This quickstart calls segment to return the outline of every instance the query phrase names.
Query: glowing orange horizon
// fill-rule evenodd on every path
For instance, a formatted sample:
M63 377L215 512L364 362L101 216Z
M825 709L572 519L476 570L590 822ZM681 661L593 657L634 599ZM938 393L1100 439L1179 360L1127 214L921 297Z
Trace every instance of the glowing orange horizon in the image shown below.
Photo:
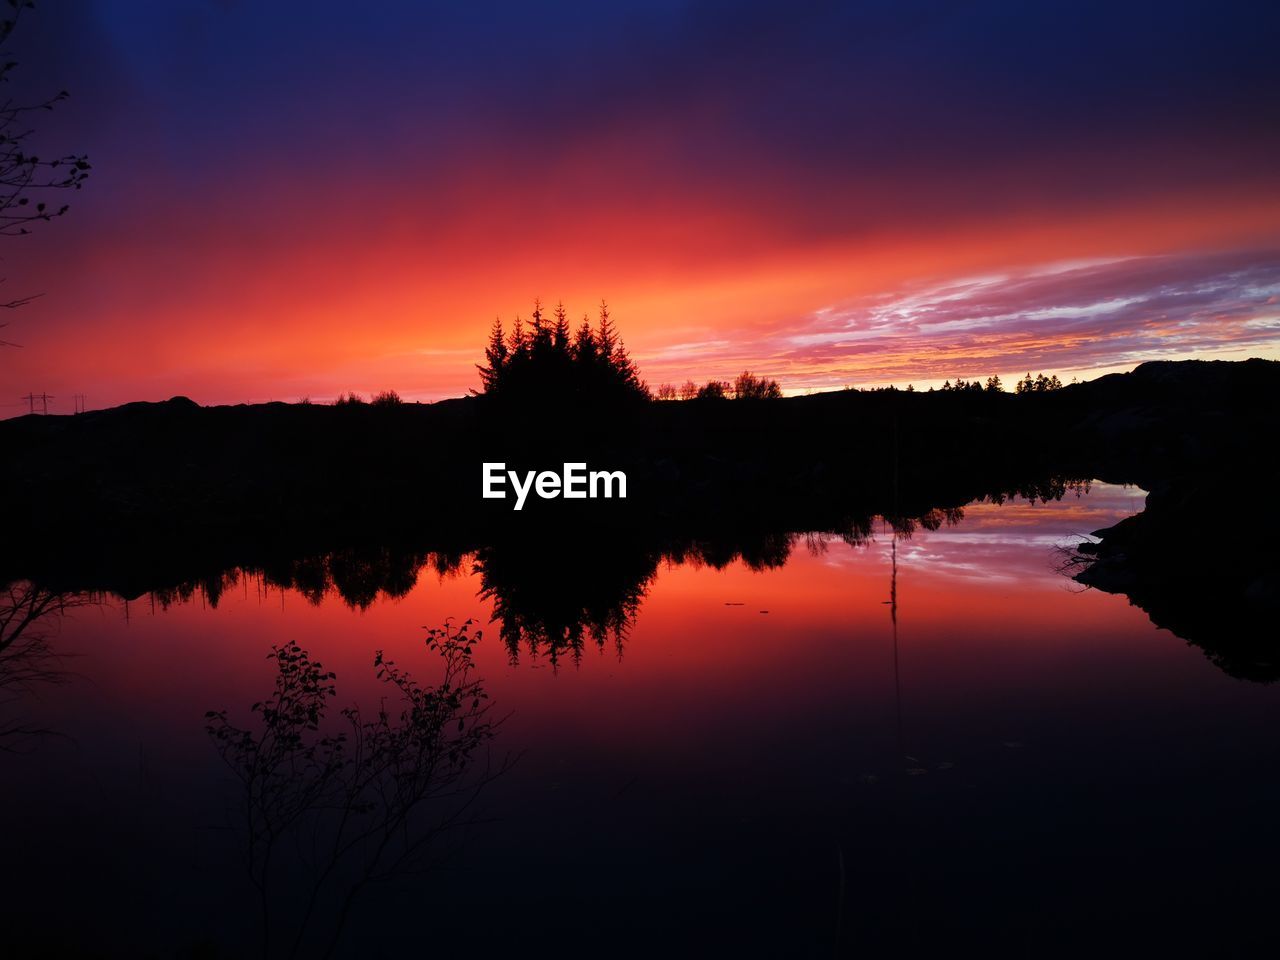
M32 239L29 271L50 293L18 314L8 333L25 346L7 355L3 387L15 397L33 388L57 395L90 394L92 407L184 394L202 403L284 400L393 389L408 399L432 400L464 394L476 384L475 369L491 319L527 315L536 295L551 303L563 298L575 320L607 297L627 343L650 384L731 377L745 368L780 379L787 392L889 383L926 385L951 376L1011 375L1027 367L1087 377L1134 363L1074 353L1071 338L994 330L962 342L939 336L926 345L885 335L858 352L811 356L782 349L791 338L805 335L818 312L865 298L888 297L912 284L1074 261L1266 249L1280 239L1280 201L1240 187L1205 191L1194 198L1152 197L1123 209L1037 210L1018 215L878 229L872 234L812 238L790 230L779 211L725 210L688 196L686 212L619 201L555 221L527 234L500 232L505 208L519 212L532 201L513 187L500 197L455 196L448 217L428 225L397 214L367 233L348 217L325 225L299 208L270 228L249 236L233 216L207 217L207 208L164 210L134 224L112 244L77 247L74 276L40 259L45 236ZM1265 326L1241 344L1228 329L1218 342L1170 343L1170 356L1278 356L1279 333ZM304 206L302 189L278 198L283 207Z

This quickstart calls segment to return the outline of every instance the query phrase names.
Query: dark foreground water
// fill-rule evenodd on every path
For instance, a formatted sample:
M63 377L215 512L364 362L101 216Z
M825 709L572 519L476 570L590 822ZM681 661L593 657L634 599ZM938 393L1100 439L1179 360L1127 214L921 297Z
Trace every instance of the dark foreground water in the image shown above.
M580 653L507 648L473 561L442 577L425 568L393 598L372 589L366 606L274 587L254 573L228 579L219 598L107 600L48 614L30 629L46 648L4 669L28 671L3 691L3 956L423 956L431 954L868 956L984 948L988 953L1261 952L1273 943L1280 800L1280 688L1231 678L1121 597L1082 590L1059 572L1061 546L1142 508L1141 491L1098 485L1054 504L971 505L958 523L900 538L881 530L864 546L801 536L767 562L665 563L626 605L597 639L586 627ZM425 646L426 628L472 618L483 631L468 681L481 684L489 714L460 716L473 751L427 770L403 768L416 728L373 660L380 649L425 688L439 683L443 660ZM238 780L261 741L262 712L278 679L272 646L291 643L335 675L324 715L275 754L289 778ZM308 746L343 728L349 704L366 724L387 709L384 741L327 748ZM238 755L208 734L207 710L250 735ZM363 774L369 789L349 804L342 791ZM562 577L591 579L592 555ZM520 636L508 583L508 639Z

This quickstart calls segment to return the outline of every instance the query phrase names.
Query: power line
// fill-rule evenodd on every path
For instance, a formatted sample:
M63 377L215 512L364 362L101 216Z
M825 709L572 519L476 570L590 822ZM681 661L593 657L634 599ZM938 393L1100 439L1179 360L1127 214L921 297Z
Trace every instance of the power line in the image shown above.
M34 415L34 409L36 401L40 402L42 409L42 415L48 415L48 401L56 398L43 392L39 395L32 393L18 399L27 401L29 408L29 413Z

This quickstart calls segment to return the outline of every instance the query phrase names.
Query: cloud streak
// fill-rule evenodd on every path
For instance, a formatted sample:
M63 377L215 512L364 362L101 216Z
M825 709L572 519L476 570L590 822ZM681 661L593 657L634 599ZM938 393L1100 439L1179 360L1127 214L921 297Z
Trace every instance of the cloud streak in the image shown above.
M785 377L791 388L915 382L1040 370L1088 372L1137 364L1152 359L1241 353L1276 356L1280 349L1280 254L1275 250L1225 254L1117 258L1047 264L1023 270L938 280L823 308L805 317L780 321L751 344L739 344L738 354Z

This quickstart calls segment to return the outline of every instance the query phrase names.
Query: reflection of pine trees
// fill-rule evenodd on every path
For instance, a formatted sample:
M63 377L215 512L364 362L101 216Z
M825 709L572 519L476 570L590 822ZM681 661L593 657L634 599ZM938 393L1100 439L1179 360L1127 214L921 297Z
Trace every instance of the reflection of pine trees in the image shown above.
M738 561L756 572L785 566L798 535L769 531L731 536L690 539L657 547L624 540L589 544L569 539L558 544L529 541L492 546L476 551L474 566L481 579L482 596L493 601L493 618L513 663L523 650L533 657L545 656L554 666L566 652L577 663L589 642L602 650L608 642L621 657L625 641L662 563L723 569Z
M658 567L662 554L636 545L609 545L594 549L569 540L554 544L537 541L524 541L483 548L475 553L474 568L480 577L481 596L493 602L493 618L513 663L524 648L532 658L544 656L554 665L567 652L577 663L589 641L600 649L610 642L619 655Z
M464 558L462 552L453 554L392 547L361 547L344 549L287 560L274 561L259 567L246 566L151 591L152 600L163 609L174 603L187 602L198 596L215 608L226 591L241 586L262 591L270 589L293 590L317 606L328 596L337 595L349 606L365 610L381 597L398 598L407 595L417 583L422 568L429 568L442 577L458 572Z
M673 565L688 565L697 568L705 566L720 570L740 561L751 570L759 572L784 566L798 537L794 533L763 532L752 535L738 536L731 539L705 538L683 542L668 548L666 560Z
M805 534L769 528L708 535L623 536L604 539L584 528L560 528L533 536L494 542L478 549L463 546L433 550L377 546L353 547L221 572L152 591L153 601L162 606L198 598L214 607L228 589L296 591L315 605L334 595L352 608L365 609L381 599L407 596L425 569L441 577L457 575L470 565L479 578L479 596L493 603L493 620L513 662L521 656L546 657L554 664L566 653L577 662L588 645L613 647L619 655L661 563L722 569L739 562L756 572L783 567L799 541L819 553L835 540L856 547L888 532L899 538L960 523L964 516L963 506L933 507L913 504L893 513L855 513L809 526ZM1089 482L1049 477L990 492L982 500L998 504L1015 498L1044 503L1087 491ZM552 328L553 341L561 324L559 318Z
M945 526L957 525L964 517L964 507L953 507L951 508L935 508L915 516L887 515L882 518L883 522L892 532L896 538L909 539L919 528L932 533Z
M566 308L558 303L550 319L544 314L541 303L537 301L528 327L518 316L510 333L506 334L500 319L495 319L485 353L486 363L479 367L483 395L510 398L620 400L648 398L648 391L618 334L606 304L602 300L596 329L585 315L576 333L571 333Z
M1057 477L1047 477L1037 480L1024 482L1010 489L989 494L984 500L998 505L1015 498L1020 498L1032 503L1047 503L1062 500L1066 494L1072 493L1077 497L1088 493L1092 481Z

